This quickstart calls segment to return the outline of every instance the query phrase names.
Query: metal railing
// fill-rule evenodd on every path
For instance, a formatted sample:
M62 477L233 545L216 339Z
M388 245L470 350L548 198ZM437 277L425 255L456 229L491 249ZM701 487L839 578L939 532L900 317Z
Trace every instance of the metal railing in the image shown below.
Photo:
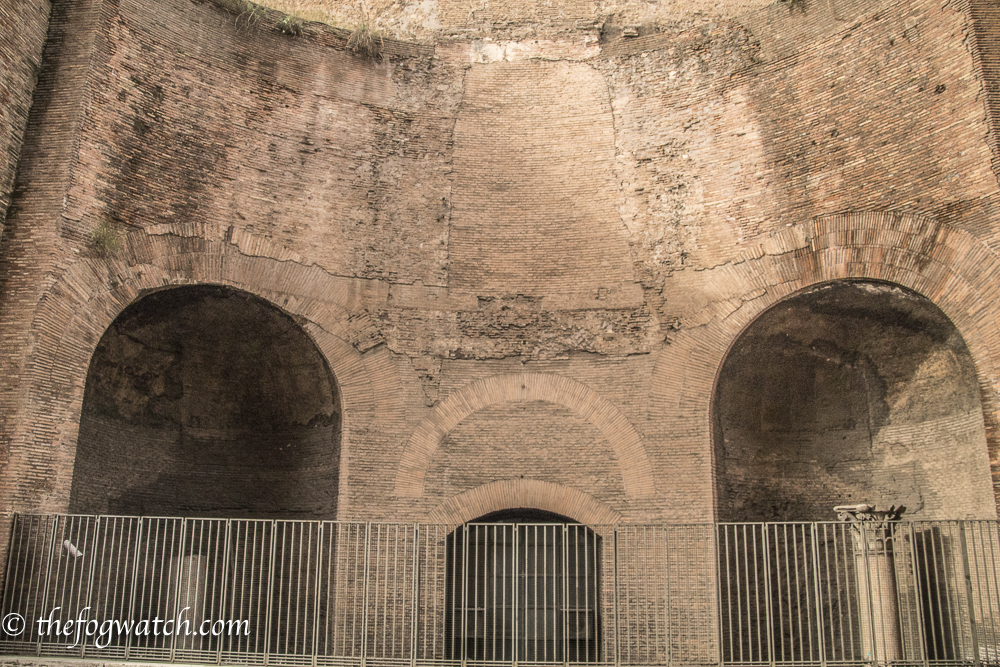
M5 654L242 665L338 665L545 664L668 665L1000 665L1000 534L996 521L897 522L881 528L843 522L642 526L586 526L570 524L471 524L457 528L440 525L19 514L14 518L4 582L0 652Z

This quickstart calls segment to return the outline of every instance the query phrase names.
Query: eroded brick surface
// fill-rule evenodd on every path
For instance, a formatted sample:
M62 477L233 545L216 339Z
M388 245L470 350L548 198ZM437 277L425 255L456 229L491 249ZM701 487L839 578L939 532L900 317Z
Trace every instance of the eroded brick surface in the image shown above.
M193 0L77 0L57 3L0 252L0 354L3 511L69 509L79 442L113 441L107 411L87 417L88 370L99 342L125 308L155 290L195 284L222 285L271 303L304 332L334 379L342 418L325 462L298 459L324 474L303 477L301 511L311 515L415 521L518 502L628 522L699 521L733 515L775 489L754 479L784 476L781 453L767 443L720 451L713 422L719 414L750 430L753 410L717 408L717 377L755 319L796 292L833 280L888 281L920 295L943 315L920 342L895 325L882 327L881 361L863 367L880 391L862 388L852 370L827 377L814 365L743 355L749 391L777 397L774 387L816 392L821 409L792 457L798 471L779 485L796 489L768 518L784 518L801 495L799 518L833 518L824 508L845 500L915 499L914 517L994 516L1000 491L997 210L994 27L989 6L924 1L712 5L699 13L568 1L541 15L518 3L495 16L465 3L444 3L419 27L420 42L385 41L385 58L364 58L347 50L347 31L310 24L300 37L279 33L274 12L254 23ZM774 336L795 335L794 355L827 346L849 362L873 353L844 313L812 322L774 321ZM107 401L136 406L170 384L163 350L147 343L96 372L141 379ZM874 396L891 404L882 439L859 428ZM149 455L170 477L185 450L149 437ZM240 444L192 423L227 452L205 464L232 471ZM865 327L893 317L912 292L893 305L871 300ZM169 500L171 511L226 512L208 490L195 506ZM218 400L219 423L230 424L248 404ZM966 498L948 496L956 479L978 479ZM205 383L226 376L225 360L203 366ZM249 513L288 515L265 498ZM291 403L294 392L278 391L266 400ZM106 511L77 495L79 511ZM5 90L26 90L17 77L4 79ZM911 443L937 442L929 455ZM838 429L858 437L838 444ZM88 465L103 465L99 447Z

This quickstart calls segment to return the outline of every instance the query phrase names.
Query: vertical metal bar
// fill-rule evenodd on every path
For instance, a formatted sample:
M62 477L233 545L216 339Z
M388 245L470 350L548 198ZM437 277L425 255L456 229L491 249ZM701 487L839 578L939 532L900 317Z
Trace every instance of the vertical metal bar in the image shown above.
M830 618L830 645L828 658L836 661L838 658L836 637L840 636L840 651L839 655L841 660L845 659L843 648L843 613L840 604L841 595L839 583L839 579L834 579L831 575L831 552L830 543L833 542L834 546L833 551L836 555L836 529L827 524L823 523L823 562L825 566L826 598L832 602L836 590L837 606L837 613L836 618ZM836 634L834 630L834 623L836 623ZM836 567L836 559L833 563Z
M387 586L388 582L383 580L381 564L382 546L382 532L383 524L377 522L374 533L374 558L369 560L370 564L374 560L374 591L371 597L371 603L365 602L371 605L372 619L374 626L370 635L372 640L372 649L370 657L378 657L376 649L380 635L379 630L379 619L377 602L381 585ZM385 618L385 605L382 605L383 621ZM372 569L369 565L369 578L372 574ZM370 634L365 633L366 641Z
M614 656L614 663L615 667L619 667L621 663L620 630L618 593L619 585L618 554L618 526L612 528L613 584L613 594L614 628L615 639L614 644L615 655Z
M941 557L945 573L945 584L946 604L945 609L952 610L960 609L959 604L951 598L958 595L957 591L952 591L958 584L957 580L952 586L951 577L955 566L947 556L944 547L945 542L942 536L941 541ZM959 614L949 614L946 619L948 623L951 634L959 643L952 647L954 658L958 658L964 648L961 644L962 637L959 625L961 613L959 610ZM949 527L948 536L950 543L954 544L954 538L949 521L942 524Z
M317 663L319 647L319 632L320 602L322 594L322 585L323 579L322 574L324 531L324 522L319 522L317 529L316 552L316 564L314 574L313 633L311 663L315 667Z
M877 580L875 590L878 590L879 612L882 646L885 654L881 660L889 661L892 643L890 637L887 633L893 630L886 621L885 604L882 593L889 587L885 581L888 570L890 547L889 536L892 527L884 526L875 532L876 544L881 544L882 563L877 567L875 572Z
M186 545L187 519L181 519L181 524L180 545L177 552L177 570L173 597L174 605L173 614L176 615L179 602L181 581L183 569L183 555L185 551ZM176 637L170 637L170 662L175 662Z
M737 529L736 525L732 527L734 538L741 538L735 542L740 546L736 548L733 556L736 560L737 582L737 595L740 633L739 650L739 656L740 662L744 662L747 658L745 654L744 637L748 643L746 648L752 660L752 648L749 644L752 639L750 596L750 571L748 559L748 543L745 523ZM743 621L744 591L746 595L746 628L744 629ZM742 550L743 564L742 571L739 566L740 554ZM727 563L730 555L727 553ZM727 552L729 549L727 540Z
M399 542L402 525L397 523L393 528L393 541L392 608L392 618L391 643L389 651L390 657L397 658L397 632L403 631L403 623L400 618L402 605L405 601L403 588L400 584L400 565ZM402 575L405 582L405 561ZM398 637L400 644L402 644L402 637ZM405 556L405 541L404 543L404 558Z
M324 531L324 539L321 543L321 548L326 554L326 567L324 581L327 614L326 621L323 625L322 642L322 650L324 657L331 655L331 627L335 636L336 632L337 618L340 612L340 607L330 598L336 595L340 586L335 579L338 563L335 545L340 545L341 523L330 522L324 525L330 529ZM325 536L329 531L329 541Z
M4 576L3 595L3 611L7 610L9 600L12 607L14 601L10 600L11 592L11 585L12 573L16 570L20 569L17 564L13 563L13 555L16 553L21 554L24 550L19 546L22 544L23 530L17 530L18 526L23 526L22 515L16 512L11 515L11 524L8 533L8 547L5 561L0 561L6 565Z
M533 540L530 545L532 552L534 564L532 572L535 595L533 603L534 607L534 659L544 661L546 654L545 640L547 636L547 620L544 612L545 604L547 603L545 573L545 561L546 533L543 528L540 541L538 535L538 526L533 524L530 528L533 535ZM542 646L540 656L538 649L539 630L538 632L539 618L541 618L541 628ZM541 587L541 595L538 595L539 577L542 578ZM540 568L538 564L539 552L543 560ZM541 600L542 608L542 613L539 613L539 600Z
M564 664L568 664L569 660L569 616L568 612L569 598L569 526L564 523L562 527L563 535L563 597L562 601L563 639L563 660Z
M93 588L96 566L99 557L97 552L100 539L102 519L100 516L95 516L95 529L92 548L88 550L91 553L86 593L85 605L82 609L90 608L92 604L92 600ZM87 642L85 633L81 640L79 650L80 657L84 657ZM88 610L93 613L93 609Z
M362 610L361 656L360 661L361 667L366 667L367 661L368 629L368 598L370 575L370 553L371 523L365 523L365 530L364 555L363 578Z
M923 619L923 604L919 573L920 573L919 561L916 550L916 536L913 522L908 522L908 526L910 554L912 564L911 568L913 579L914 594L916 601L915 607L917 619L916 625L918 636L916 645L920 647L924 667L929 667L929 653L925 635L926 631Z
M523 659L527 660L527 559L523 558L524 576L524 593L522 601L521 581L522 557L521 548L522 538L520 529L516 525L512 528L513 552L512 572L514 573L513 619L515 630L515 640L514 662L515 666ZM524 622L522 638L522 619Z
M517 634L514 611L509 602L513 597L513 589L516 585L516 573L511 570L510 566L513 560L508 539L511 535L511 528L505 527L502 534L503 541L501 550L502 560L500 571L502 572L503 580L501 591L502 626L505 633L502 658L505 661L509 660L516 661L517 641ZM511 638L510 651L508 651L506 637L509 631ZM509 542L513 544L513 537Z
M225 610L226 602L228 591L229 567L229 557L231 545L231 519L226 519L224 525L222 569L221 586L218 609ZM220 635L218 647L216 653L216 664L221 664L222 660L222 653L225 640ZM230 620L238 620L231 615ZM220 566L216 563L216 572Z
M733 575L730 557L732 552L730 542L730 525L716 525L716 535L721 528L725 540L717 539L716 562L720 556L724 557L726 577L725 575L726 592L725 597L727 613L727 623L729 634L729 656L736 662L736 651L733 645L735 635L742 639L742 606L740 596L739 574L738 561L736 568L736 575L737 629L735 634L733 630L733 604L732 599ZM723 635L723 624L720 622L720 646L725 656L725 646L721 639ZM720 575L719 579L720 611L722 598L722 583ZM742 640L739 650L740 657L738 661L742 663ZM725 545L723 549L723 540Z
M419 524L414 524L412 530L413 542L412 573L410 639L410 661L411 667L415 667L417 658L417 641L419 605L419 597L420 565L419 553L420 537L421 534Z
M790 594L791 587L788 569L788 549L787 526L783 524L774 524L774 529L777 548L779 541L784 549L784 582L785 590ZM785 655L786 645L784 638L784 629L785 613L783 601L783 596L778 594L778 615L780 643L780 660L783 662L787 660ZM777 582L779 587L779 593L782 583L781 578L781 549L777 549L776 556L778 567L776 573ZM791 613L789 609L789 629L790 633L794 633L791 622ZM781 529L781 539L779 540L779 526Z
M480 560L480 546L483 534L488 529L480 524L473 527L474 533L473 543L474 553L472 560L472 565L474 574L472 603L473 629L473 643L474 651L473 660L481 659L478 654L480 623L478 611L480 606L480 578L485 579L485 557ZM483 650L485 653L485 616L483 622Z
M360 534L360 524L352 524L354 548L353 559L349 558L351 554L345 553L345 558L352 568L355 576L354 590L352 590L351 627L350 637L347 636L347 621L346 616L343 630L344 634L343 639L345 643L349 641L356 642L360 639L360 644L352 643L352 649L359 648L358 658L364 654L363 645L365 641L364 632L359 636L357 631L359 614L359 599L360 603L361 614L367 615L366 603L367 587L368 583L366 569L368 534L369 527L365 523L365 537L362 541ZM356 578L360 561L361 568L361 595L358 596ZM364 617L362 617L362 628L364 628Z
M802 622L802 596L800 583L799 558L799 542L797 532L804 527L800 524L792 526L792 553L793 559L791 564L794 569L795 593L795 607L797 627L790 621L790 625L793 629L793 635L798 634L799 639L798 643L802 648L804 658L806 642L802 634L809 632L808 655L812 658L812 649L811 634L808 630L808 617L805 629ZM808 614L808 589L806 589L806 609ZM794 640L790 649L794 657Z
M57 537L58 527L60 521L58 517L53 517L52 521L44 584L41 610L43 611L48 608L49 589L51 584L51 578L54 554ZM39 632L36 654L41 656L42 636Z
M765 559L764 564L764 577L766 624L767 637L768 659L769 664L774 667L776 663L776 659L774 643L774 628L772 604L772 592L770 572L771 558L770 533L767 524L760 524L761 529L763 536Z
M492 573L491 582L488 577L486 584L492 583L492 598L484 592L484 624L488 616L492 616L492 628L490 640L490 654L488 659L497 660L497 581L503 577L498 575L497 570L498 559L497 555L498 541L497 537L498 525L492 525L492 535L486 546L485 560L488 560L490 556L489 551L492 546L492 563L489 569ZM489 528L486 536L490 535Z
M972 643L973 659L972 660L974 667L980 667L981 663L981 659L979 651L979 643L971 576L968 554L968 547L966 533L965 521L959 521L958 524L963 572L969 609L969 620Z
M982 575L986 573L980 562L978 544L981 540L976 539L977 533L976 529L980 524L976 521L966 521L962 524L967 527L972 534L971 549L972 557L971 570L967 568L970 572L975 572L976 583L975 590L979 608L979 617L983 623L976 621L974 636L978 637L981 631L984 640L987 634L984 621L988 618L990 602L984 600L982 591L983 587ZM978 645L974 644L975 655L979 655ZM970 610L972 607L972 598L970 589ZM969 587L973 586L970 579ZM969 614L975 619L974 613Z
M820 583L820 565L818 536L817 532L818 528L815 522L810 524L811 529L813 560L813 574L815 589L815 606L816 620L814 624L817 632L820 664L822 667L826 667L827 658L825 648L825 643L824 628L826 627L822 614L822 609Z
M932 596L932 600L940 597L936 555L936 548L934 538L936 526L929 524L930 531L925 530L922 537L923 549L924 573L929 587L933 585L936 596ZM932 627L929 637L928 647L933 646L933 653L936 658L940 656L944 647L939 645L938 634L934 629L943 627L941 616L942 610L940 604L929 605L930 621ZM929 558L927 545L929 532L931 546ZM938 613L935 620L935 609ZM943 643L943 636L941 642Z
M271 649L271 631L273 599L273 594L277 530L278 521L271 521L270 540L270 553L268 563L268 579L267 592L265 604L265 639L264 664L268 666Z
M761 631L761 577L759 565L758 532L756 525L751 525L750 530L752 538L753 564L754 607L756 622L756 651L751 651L750 657L753 661L756 654L756 661L763 661L764 641ZM749 568L748 570L748 580L749 578Z
M722 572L717 563L715 567L716 574L715 579L716 583L715 590L716 597L715 604L716 608L722 611ZM720 528L725 528L718 524L714 524L712 532L713 538L713 550L717 561L722 548L719 532ZM720 658L724 660L725 656L725 646L723 624L721 621L716 628L717 635L716 639L720 650ZM726 572L727 580L729 577L729 565L727 556L726 563ZM731 605L729 609L728 619L731 623Z
M989 544L989 563L987 571L987 597L990 601L990 615L993 620L991 624L991 631L992 641L994 645L1000 644L1000 628L998 624L1000 617L1000 584L997 558L996 553L1000 536L1000 523L993 521L981 524L990 530L989 536L984 539L984 544ZM986 554L984 548L984 565L986 561ZM992 591L992 596L988 593Z

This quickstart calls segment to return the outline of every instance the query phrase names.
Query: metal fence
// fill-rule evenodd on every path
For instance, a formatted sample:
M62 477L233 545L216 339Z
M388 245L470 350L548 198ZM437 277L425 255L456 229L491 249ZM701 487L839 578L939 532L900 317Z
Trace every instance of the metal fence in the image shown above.
M879 527L855 523L794 523L645 526L586 526L570 524L471 524L457 528L439 525L19 514L13 524L4 582L0 652L5 654L244 665L345 665L542 664L671 665L1000 665L1000 535L996 521L899 522Z

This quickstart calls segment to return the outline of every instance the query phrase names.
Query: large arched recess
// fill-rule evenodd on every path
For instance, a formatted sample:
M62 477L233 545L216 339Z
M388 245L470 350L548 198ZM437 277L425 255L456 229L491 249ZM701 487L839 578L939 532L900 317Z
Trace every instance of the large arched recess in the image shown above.
M730 347L716 379L712 411L718 509L720 520L746 521L831 519L836 504L904 505L913 518L956 518L988 516L995 510L979 386L972 357L958 330L937 306L915 292L883 281L847 280L813 285L781 300L752 321Z
M72 512L271 518L336 517L340 429L340 401L334 378L317 346L296 321L258 296L224 286L201 285L165 289L146 295L123 310L100 339L88 369L70 501Z

